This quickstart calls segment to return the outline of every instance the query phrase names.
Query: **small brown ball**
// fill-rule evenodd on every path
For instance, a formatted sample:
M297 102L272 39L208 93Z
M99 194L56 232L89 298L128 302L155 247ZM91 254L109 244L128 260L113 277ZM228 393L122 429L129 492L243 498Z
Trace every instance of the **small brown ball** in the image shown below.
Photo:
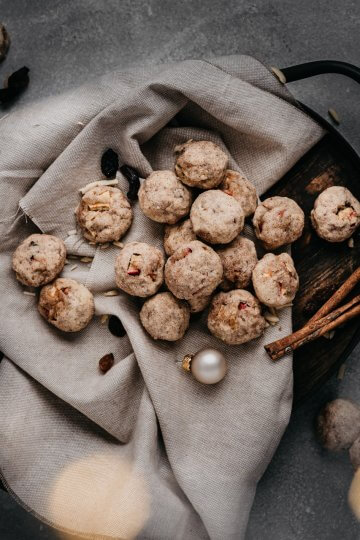
M207 295L209 296L195 296L187 300L188 303L190 307L190 312L193 313L198 313L206 309L206 308L210 303L211 299L211 295Z
M347 188L340 186L331 186L323 191L317 198L314 204L314 208L311 212L311 220L313 227L319 236L325 240L331 242L342 242L350 237L360 225L360 203Z
M192 201L192 196L191 192L187 187L183 185L173 172L168 170L153 171L141 185L138 194L140 208L147 217L157 222L170 224L174 224L189 213Z
M228 157L219 146L210 141L193 141L191 140L175 148L177 156L175 167L175 171L178 177L185 184L202 189L210 189L219 185L223 178L228 162Z
M208 328L213 335L229 345L237 345L245 343L258 337L262 334L267 323L261 314L261 307L258 299L246 290L237 289L226 293L222 292L217 294L212 300L208 317Z
M61 330L67 332L76 332L81 330L87 326L93 317L94 313L94 299L90 290L82 284L72 279L59 278L41 289L38 306L39 313L51 324Z
M239 235L226 247L217 251L223 264L225 283L222 284L222 289L226 290L227 286L234 284L235 288L242 289L246 288L250 283L253 269L254 269L258 261L254 242L244 237Z
M115 260L115 280L118 287L125 292L133 296L144 297L150 296L156 293L163 283L164 269L164 258L162 252L156 247L143 242L132 242L125 245Z
M176 298L169 292L165 292L157 294L146 301L143 306L140 313L140 319L143 326L154 340L177 341L183 337L189 325L190 311L186 303Z
M170 256L180 247L185 243L196 240L196 236L193 230L192 225L190 219L188 219L179 223L171 225L166 225L164 233L164 249L167 255Z
M299 278L294 265L293 259L286 253L281 253L279 256L272 253L267 253L255 266L252 273L252 279L254 288L256 295L260 302L268 306L281 309L293 301L299 287Z
M199 241L196 240L185 244L176 250L166 263L165 268L165 281L168 288L177 298L189 300L195 297L208 296L212 293L222 280L223 270L222 264L220 258L213 249Z
M16 274L16 278L24 285L38 287L46 284L55 279L62 270L64 266L66 258L66 248L64 242L60 239L54 236L45 234L33 234L28 237L18 246L13 255L12 262L12 267Z
M245 217L252 215L255 211L258 199L256 189L255 187L248 179L238 172L228 169L222 182L218 188L238 200L243 210Z
M228 195L220 190L209 190L200 194L195 201L191 209L190 216L193 229L196 235L206 242L213 244L226 244L232 241L241 231L244 225L244 214L240 204L234 197Z
M263 244L267 250L272 250L296 241L302 234L304 226L304 212L294 200L286 197L276 196L267 199L260 203L254 212L253 223L256 236Z
M360 407L355 403L346 399L336 399L325 406L318 417L317 422L318 433L321 441L324 447L330 450L337 451L349 448L354 442L360 434Z
M82 230L83 236L88 240L97 243L105 243L119 240L127 231L132 223L133 213L130 204L124 195L119 189L108 186L97 186L90 189L83 195L80 203L76 211L76 218L78 223Z

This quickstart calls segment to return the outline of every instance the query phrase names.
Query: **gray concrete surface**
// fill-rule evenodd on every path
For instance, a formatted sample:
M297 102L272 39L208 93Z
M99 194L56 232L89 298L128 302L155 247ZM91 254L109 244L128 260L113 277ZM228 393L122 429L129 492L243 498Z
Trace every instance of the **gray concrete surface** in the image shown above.
M360 65L360 0L301 0L261 0L250 2L242 0L30 0L0 0L0 18L7 26L12 38L12 46L7 61L0 66L0 79L26 63L31 69L31 84L16 106L59 92L114 68L143 64L175 61L187 58L242 53L252 54L270 65L284 66L309 60L329 58L348 61ZM346 374L342 381L333 378L314 396L293 414L289 427L271 464L260 483L250 520L247 540L357 540L360 536L360 528L347 506L346 498L352 472L346 455L330 455L321 450L313 436L313 419L323 403L337 395L360 400L360 347L348 358ZM320 76L291 86L297 97L325 116L330 105L337 109L342 118L340 129L360 153L360 87L342 76ZM54 539L56 534L20 508L4 493L0 491L0 540Z

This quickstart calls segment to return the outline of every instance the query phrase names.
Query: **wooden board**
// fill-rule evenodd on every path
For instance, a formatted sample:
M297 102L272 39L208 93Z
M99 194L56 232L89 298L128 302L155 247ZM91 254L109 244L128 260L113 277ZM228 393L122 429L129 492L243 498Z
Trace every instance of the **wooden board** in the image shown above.
M293 315L294 330L300 328L360 264L360 229L353 235L355 247L351 249L347 243L332 244L320 239L312 229L309 218L310 211L318 194L331 185L344 185L360 200L360 160L335 134L328 134L287 173L281 180L266 193L264 197L276 195L287 196L297 201L305 213L305 226L303 236L292 246L292 253L300 280L300 289L294 302ZM295 351L294 358L294 402L300 402L327 380L346 358L360 338L360 317L337 329L332 340L321 338Z

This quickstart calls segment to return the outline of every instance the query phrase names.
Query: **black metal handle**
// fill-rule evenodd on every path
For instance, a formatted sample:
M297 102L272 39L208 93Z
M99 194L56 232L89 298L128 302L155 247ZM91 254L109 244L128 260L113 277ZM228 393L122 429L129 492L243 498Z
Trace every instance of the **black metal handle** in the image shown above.
M287 82L291 82L322 74L335 73L347 76L351 78L360 84L360 68L357 67L349 63L332 60L326 60L322 61L315 61L283 68L281 70L285 76Z

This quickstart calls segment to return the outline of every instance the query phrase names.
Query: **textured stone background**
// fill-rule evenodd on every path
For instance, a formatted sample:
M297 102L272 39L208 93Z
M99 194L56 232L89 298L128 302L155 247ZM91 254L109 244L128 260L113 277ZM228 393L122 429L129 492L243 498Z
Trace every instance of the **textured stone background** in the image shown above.
M0 0L0 20L6 24L12 38L12 45L7 61L0 66L0 79L26 63L31 69L31 84L17 106L77 85L114 68L238 53L250 54L271 65L284 66L316 59L338 59L360 65L360 0L301 0L259 0L251 2L236 0ZM353 472L346 455L330 455L323 452L315 441L313 430L314 417L323 403L338 396L360 400L360 345L348 359L346 373L342 382L333 377L318 394L294 412L289 427L271 464L260 483L250 520L247 540L357 540L360 536L360 528L347 507L346 496ZM297 98L325 115L330 106L335 107L342 119L340 129L360 154L360 86L339 75L328 75L293 84L291 88ZM53 531L30 516L0 490L0 540L57 539Z

